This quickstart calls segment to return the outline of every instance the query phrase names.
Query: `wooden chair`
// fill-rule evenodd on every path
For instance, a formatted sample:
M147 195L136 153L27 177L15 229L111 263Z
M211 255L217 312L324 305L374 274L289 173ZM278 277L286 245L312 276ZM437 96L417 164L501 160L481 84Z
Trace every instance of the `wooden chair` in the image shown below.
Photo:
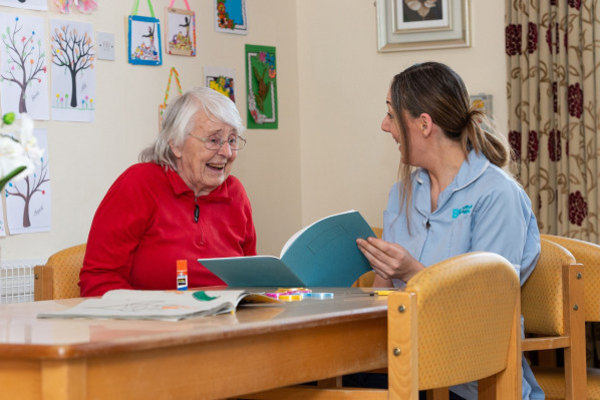
M296 386L242 396L251 399L388 399L418 399L418 391L445 387L478 379L480 399L521 399L520 312L519 301L519 280L512 265L502 257L492 253L478 252L457 256L434 265L420 272L409 281L405 290L392 293L388 298L388 358L389 390L354 388L327 389L305 386Z
M571 253L561 245L543 238L541 242L541 254L535 269L522 288L521 297L521 308L524 319L524 330L528 337L522 341L521 347L524 352L538 350L564 349L565 370L563 374L566 381L566 389L563 393L564 399L586 399L585 329L583 265L577 263ZM537 379L538 374L534 373Z
M585 279L583 279L585 311L584 311L585 321L600 322L600 245L580 240L551 235L542 235L543 239L559 244L571 252L577 262L583 264L585 271ZM546 399L566 399L567 390L571 393L572 388L567 389L565 379L565 370L561 368L538 367L533 369L538 382L546 394ZM594 400L600 400L600 371L593 369L587 369L587 399ZM578 329L577 334L573 339L585 345L584 336ZM581 372L574 371L573 374L581 374Z
M86 249L86 244L80 244L60 251L50 256L45 265L37 266L34 267L34 301L70 298L80 297L80 289L78 285L79 279L79 274L83 264L83 260Z

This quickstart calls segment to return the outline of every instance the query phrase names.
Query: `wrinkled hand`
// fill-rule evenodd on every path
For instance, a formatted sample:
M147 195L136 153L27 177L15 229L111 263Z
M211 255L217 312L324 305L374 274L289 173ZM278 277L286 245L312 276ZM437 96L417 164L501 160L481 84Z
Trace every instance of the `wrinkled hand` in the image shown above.
M415 274L425 267L411 255L405 248L398 244L389 242L374 237L370 237L366 240L362 239L357 239L357 244L359 249L365 256L376 273L383 279L388 280L393 278L402 280L406 282Z

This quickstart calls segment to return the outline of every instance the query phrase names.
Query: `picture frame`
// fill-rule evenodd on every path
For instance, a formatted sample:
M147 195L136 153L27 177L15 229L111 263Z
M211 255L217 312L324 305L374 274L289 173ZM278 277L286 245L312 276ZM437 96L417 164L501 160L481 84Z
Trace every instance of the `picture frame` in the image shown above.
M150 65L157 66L162 64L162 55L160 35L160 20L156 18L152 17L133 15L129 15L128 20L128 62L135 65Z
M196 56L196 36L195 13L190 10L166 7L165 45L165 49L168 54L187 56Z
M383 52L422 50L448 48L470 47L471 43L470 20L470 0L430 0L435 3L435 7L427 7L421 2L417 0L376 0L377 29L378 51Z
M247 116L247 129L278 129L278 107L277 80L276 47L271 46L253 45L245 44L246 62Z

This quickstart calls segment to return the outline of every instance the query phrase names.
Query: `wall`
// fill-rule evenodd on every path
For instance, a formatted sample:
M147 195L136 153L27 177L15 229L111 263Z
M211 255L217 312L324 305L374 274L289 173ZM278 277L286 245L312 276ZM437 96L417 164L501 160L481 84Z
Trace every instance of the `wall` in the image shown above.
M472 48L384 53L377 53L376 16L374 1L320 0L299 0L298 5L298 37L300 96L302 171L302 217L305 224L329 214L353 208L359 210L371 224L381 226L389 188L397 178L399 155L398 148L390 136L379 129L386 110L385 99L389 85L393 76L414 63L426 61L446 62L462 76L471 94L483 92L493 94L493 106L499 128L505 133L507 117L504 46L504 2L495 0L471 0Z
M381 225L389 187L396 180L399 154L392 139L378 129L385 112L385 97L391 77L416 61L435 60L448 63L462 75L472 93L486 92L494 95L494 110L501 129L506 130L504 35L504 2L492 0L471 1L472 48L384 53L377 53L375 8L372 0L248 0L249 35L241 36L214 33L211 0L189 0L197 15L198 57L190 58L165 55L162 67L133 66L128 64L125 53L125 17L130 11L133 1L100 1L100 10L90 16L75 13L65 17L55 12L30 12L48 18L64 18L93 23L96 31L113 32L117 40L117 61L98 61L97 70L98 85L96 123L37 122L48 129L51 163L52 193L52 232L12 236L0 241L3 259L43 258L62 248L85 241L94 211L111 183L126 167L135 162L140 149L149 144L156 133L156 110L163 97L169 68L174 65L179 69L184 88L202 84L202 66L228 66L236 69L238 80L238 108L244 110L244 43L277 46L280 128L276 131L248 131L249 145L240 153L233 172L241 178L251 198L261 254L277 254L288 237L300 227L328 214L352 208L360 210L372 225ZM164 1L153 0L154 6L162 19ZM0 7L0 12L16 13L15 9ZM145 2L139 3L143 14L147 14Z
M298 73L296 29L296 10L292 1L250 0L247 9L250 33L246 36L216 33L212 19L213 1L189 0L190 6L197 14L197 57L183 57L164 54L163 65L159 67L129 65L126 56L126 17L131 11L133 1L100 1L100 10L89 16L75 12L66 16L57 12L53 5L48 12L26 11L0 6L0 12L13 13L19 12L44 17L48 22L52 17L93 23L95 31L114 32L116 43L116 61L97 60L96 70L98 86L95 123L39 121L35 124L48 130L52 201L52 232L10 236L0 241L3 260L45 258L57 250L86 241L91 221L96 208L112 182L123 170L136 161L139 151L150 143L157 133L157 106L162 102L170 67L176 65L184 88L203 84L203 65L235 67L238 81L237 102L239 110L245 110L244 47L245 43L277 46L277 55L280 123L277 131L248 130L249 145L239 154L233 173L241 178L251 199L259 238L259 248L265 252L279 252L281 239L301 225L299 125L298 114ZM158 17L164 19L164 7L170 2L154 0L153 5ZM144 0L140 4L140 15L150 15ZM184 1L176 1L175 6L184 8ZM176 93L173 86L171 96Z

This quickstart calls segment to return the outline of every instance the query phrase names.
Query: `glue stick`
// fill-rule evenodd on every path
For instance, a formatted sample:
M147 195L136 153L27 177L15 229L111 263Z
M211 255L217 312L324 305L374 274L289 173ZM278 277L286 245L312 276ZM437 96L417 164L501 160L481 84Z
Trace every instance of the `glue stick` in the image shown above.
M177 268L177 290L187 290L188 288L188 277L187 260L177 260L176 264Z

